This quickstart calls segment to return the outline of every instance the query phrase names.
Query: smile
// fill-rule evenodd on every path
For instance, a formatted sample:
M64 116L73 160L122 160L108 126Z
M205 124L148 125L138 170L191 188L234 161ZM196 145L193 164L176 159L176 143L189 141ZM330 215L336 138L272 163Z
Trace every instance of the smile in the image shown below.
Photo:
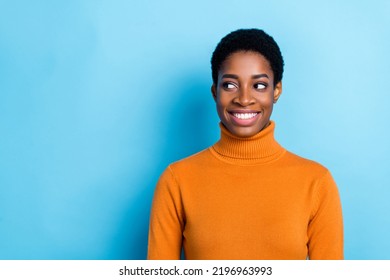
M232 115L239 119L244 120L250 119L255 117L258 113L232 113Z
M238 126L245 127L251 126L258 122L259 118L261 118L262 112L254 111L244 112L246 111L230 111L229 113L231 117L230 118L233 124Z

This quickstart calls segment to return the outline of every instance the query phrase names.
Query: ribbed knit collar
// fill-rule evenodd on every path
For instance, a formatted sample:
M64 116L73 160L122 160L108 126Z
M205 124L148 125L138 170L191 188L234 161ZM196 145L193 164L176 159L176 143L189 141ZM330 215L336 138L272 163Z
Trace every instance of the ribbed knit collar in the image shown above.
M233 163L246 165L247 164L255 164L271 162L281 157L286 150L278 144L274 138L275 123L272 120L269 125L261 131L255 135L247 138L237 136L228 131L224 125L220 122L221 136L220 140L211 147L216 156L222 159Z

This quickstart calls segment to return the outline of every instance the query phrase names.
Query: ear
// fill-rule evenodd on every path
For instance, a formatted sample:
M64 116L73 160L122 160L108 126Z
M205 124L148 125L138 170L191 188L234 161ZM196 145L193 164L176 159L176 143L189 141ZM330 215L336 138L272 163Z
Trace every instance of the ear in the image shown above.
M214 83L211 87L212 97L213 95L214 101L216 101L217 95L217 90L215 85Z
M282 81L281 81L277 83L274 88L274 95L273 102L275 103L277 102L279 98L282 93Z

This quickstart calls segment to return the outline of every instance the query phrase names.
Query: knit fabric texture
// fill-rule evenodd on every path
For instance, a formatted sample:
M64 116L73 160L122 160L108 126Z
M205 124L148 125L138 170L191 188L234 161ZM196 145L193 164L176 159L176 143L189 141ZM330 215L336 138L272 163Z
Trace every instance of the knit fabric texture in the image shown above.
M275 123L271 121L270 125L254 136L247 138L241 138L232 134L220 123L221 139L211 147L168 166L161 176L156 187L152 205L149 233L148 259L180 259L182 247L186 259L200 260L215 259L257 259L282 260L293 259L297 260L312 259L343 259L343 230L341 206L337 187L329 171L321 165L313 161L302 158L286 150L274 140Z

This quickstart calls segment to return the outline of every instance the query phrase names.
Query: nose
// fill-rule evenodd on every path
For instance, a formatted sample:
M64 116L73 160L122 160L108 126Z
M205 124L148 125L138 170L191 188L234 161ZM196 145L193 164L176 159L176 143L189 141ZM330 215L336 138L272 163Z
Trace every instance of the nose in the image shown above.
M252 94L251 93L250 88L249 90L246 86L245 88L240 88L236 97L233 101L233 102L242 106L245 107L253 104L255 101Z

